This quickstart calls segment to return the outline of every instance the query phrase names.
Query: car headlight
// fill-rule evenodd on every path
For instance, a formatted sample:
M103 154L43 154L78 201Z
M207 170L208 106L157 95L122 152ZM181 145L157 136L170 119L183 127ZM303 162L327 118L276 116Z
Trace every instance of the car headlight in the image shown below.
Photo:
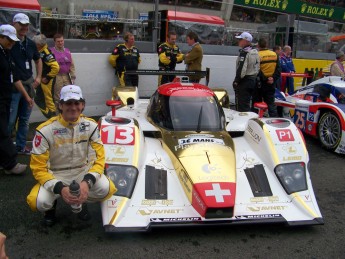
M121 196L129 198L131 198L137 179L138 173L138 169L132 166L122 165L110 165L106 168L105 173L112 181L115 185L117 189L116 196Z
M274 170L277 177L287 193L289 194L302 191L307 190L306 173L305 163L301 162L296 162L298 163L292 163L280 164L276 166Z

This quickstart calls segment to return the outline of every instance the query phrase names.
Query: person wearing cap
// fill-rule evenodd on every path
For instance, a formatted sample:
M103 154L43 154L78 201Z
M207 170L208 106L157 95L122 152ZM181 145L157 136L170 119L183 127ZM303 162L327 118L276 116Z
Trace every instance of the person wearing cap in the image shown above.
M343 78L345 77L345 74L344 67L343 63L345 56L343 51L338 51L336 54L336 60L331 64L330 69L330 75L333 76L339 76Z
M22 94L29 107L32 107L33 101L29 96L24 88L15 71L10 53L10 49L14 46L15 42L19 40L16 35L16 29L12 26L7 24L0 26L0 85L1 89L0 94L0 166L4 168L6 174L20 174L25 172L27 166L17 162L17 153L16 148L12 141L8 131L8 127L10 112L10 108L12 96L12 89L14 85L18 91Z
M27 202L33 211L45 212L43 224L49 226L54 224L56 220L55 214L56 200L60 197L68 204L83 204L83 209L78 215L78 219L85 220L91 219L85 203L86 202L107 200L116 190L114 184L104 175L105 157L104 147L101 141L97 123L92 119L81 114L86 105L80 87L75 85L67 85L62 88L60 95L60 101L59 106L60 114L52 118L38 126L34 138L30 166L34 177L38 182L32 189L27 198ZM74 180L80 184L80 197L72 196L69 191L69 186ZM95 158L90 161L89 156L90 151L95 152Z
M280 58L281 64L281 69L283 73L294 73L296 72L291 55L292 51L291 47L287 45L286 44L283 48L282 53ZM287 91L290 96L294 93L294 78L292 77L282 77L281 87L281 91L285 93Z
M40 55L34 42L25 35L27 35L30 22L28 16L22 13L18 13L13 18L13 25L16 29L19 40L15 44L11 50L11 57L15 64L16 73L32 99L34 96L34 89L41 83L42 67L42 63ZM29 119L32 111L32 107L28 106L26 101L24 100L24 96L18 91L14 90L12 94L11 109L9 123L9 135L14 130L17 120L18 120L16 136L16 147L19 154L23 154L30 155L30 149L26 145L27 136L29 128ZM35 80L33 77L32 64L32 60L34 61L36 69L36 75Z
M187 33L186 39L187 43L191 48L184 56L184 61L186 65L186 70L189 71L201 71L202 68L203 50L200 43L198 41L198 37L196 33L192 31L191 31ZM189 76L189 81L195 83L199 83L201 76L199 75L191 75L193 76Z
M33 37L33 41L35 42L41 56L42 61L43 65L42 72L41 84L36 88L35 102L43 114L46 118L50 118L56 115L57 112L53 97L54 93L54 88L53 86L55 82L55 78L59 71L60 67L53 54L48 47L47 42L46 36L44 34L40 34Z
M242 112L246 112L251 111L251 101L257 81L257 77L259 72L260 66L260 59L257 50L251 46L253 38L251 34L247 32L243 32L243 33L235 38L239 39L238 45L242 48L238 51L240 52L236 62L236 73L235 78L233 82L233 86L235 93L236 110Z

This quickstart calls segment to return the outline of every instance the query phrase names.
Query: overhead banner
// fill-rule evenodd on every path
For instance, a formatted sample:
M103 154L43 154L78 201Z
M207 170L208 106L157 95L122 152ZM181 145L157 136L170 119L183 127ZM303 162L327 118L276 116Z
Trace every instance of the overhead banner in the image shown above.
M339 7L315 4L297 0L234 0L234 4L237 5L247 7L253 7L258 9L267 10L278 11L276 12L295 14L319 19L335 21L341 22L345 22L345 8L339 8Z

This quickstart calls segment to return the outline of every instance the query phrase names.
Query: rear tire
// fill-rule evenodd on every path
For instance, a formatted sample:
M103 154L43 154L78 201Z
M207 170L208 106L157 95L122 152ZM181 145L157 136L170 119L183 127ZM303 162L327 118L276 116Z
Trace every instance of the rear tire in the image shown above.
M342 130L340 121L338 117L335 113L331 112L327 112L322 115L318 125L318 136L320 140L322 146L326 149L334 151L336 149L340 142L342 135Z

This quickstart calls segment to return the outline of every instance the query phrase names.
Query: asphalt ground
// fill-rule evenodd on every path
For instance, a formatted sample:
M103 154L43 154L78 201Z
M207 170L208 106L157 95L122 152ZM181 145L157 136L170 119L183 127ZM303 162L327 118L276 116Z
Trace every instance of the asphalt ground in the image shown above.
M7 235L6 250L9 258L165 258L306 258L345 258L344 225L345 213L344 207L345 199L345 181L344 156L340 156L322 149L316 140L307 137L307 146L310 156L310 171L315 193L326 225L302 227L287 227L279 225L247 225L235 226L155 229L148 233L132 233L106 234L102 226L101 212L99 204L90 204L89 209L93 219L87 222L80 222L64 202L58 202L57 215L59 222L51 228L43 227L40 222L43 215L31 211L26 203L26 197L35 182L28 168L23 176L6 175L0 169L0 231ZM23 163L29 163L29 156L19 156L19 161Z

